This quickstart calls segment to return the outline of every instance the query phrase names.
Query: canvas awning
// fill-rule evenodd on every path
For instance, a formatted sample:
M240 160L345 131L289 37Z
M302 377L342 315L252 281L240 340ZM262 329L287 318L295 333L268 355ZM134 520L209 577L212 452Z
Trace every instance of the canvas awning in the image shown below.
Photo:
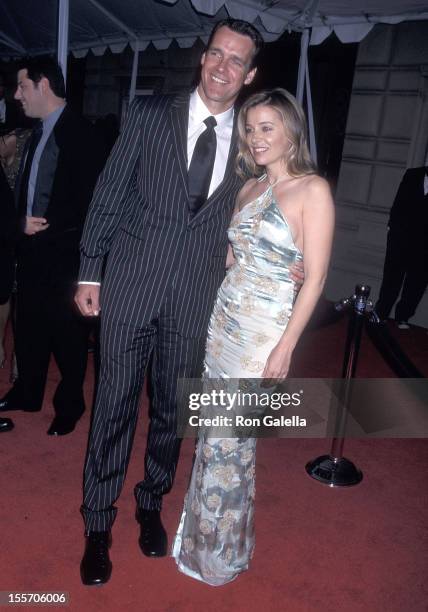
M69 17L69 50L77 57L83 56L90 50L97 55L104 53L108 47L113 53L122 52L127 44L134 46L137 40L142 51L151 43L158 49L166 49L174 39L180 47L191 47L198 37L206 41L214 22L228 16L245 19L257 25L266 41L274 40L287 30L301 31L307 27L312 27L310 44L319 43L334 31L342 42L357 42L368 33L375 23L397 23L404 20L428 19L428 0L218 0L70 0ZM2 0L0 4L0 57L4 58L55 52L57 45L57 26L58 0Z
M134 49L134 55L129 98L134 97L139 53L151 43L159 50L168 48L173 40L182 48L191 47L197 39L207 40L214 23L223 18L229 17L243 19L255 24L266 42L275 40L286 31L302 31L302 37L296 96L300 102L306 93L311 154L316 162L316 151L307 52L309 44L319 44L334 31L342 42L359 42L378 23L396 24L406 20L428 20L428 0L187 0L42 0L3 0L0 4L0 58L5 59L28 55L56 53L65 73L68 53L72 52L75 57L84 57L90 49L97 56L109 49L114 53L122 52L128 43Z

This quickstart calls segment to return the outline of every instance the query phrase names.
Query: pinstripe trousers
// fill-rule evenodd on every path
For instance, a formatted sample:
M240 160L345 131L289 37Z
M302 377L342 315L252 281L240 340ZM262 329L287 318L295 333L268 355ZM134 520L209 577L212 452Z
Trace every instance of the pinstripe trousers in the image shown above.
M158 316L147 325L140 326L119 320L106 307L101 324L101 370L85 466L84 481L84 497L82 511L87 531L110 530L118 510L113 505L121 493L130 457L138 413L138 402L149 360L152 356L151 371L152 401L150 411L150 421L145 460L145 478L135 486L134 494L139 508L160 510L163 495L171 489L179 456L180 441L176 436L176 391L178 378L197 378L201 377L205 339L182 338L177 329L174 314L174 300L171 293L163 303Z

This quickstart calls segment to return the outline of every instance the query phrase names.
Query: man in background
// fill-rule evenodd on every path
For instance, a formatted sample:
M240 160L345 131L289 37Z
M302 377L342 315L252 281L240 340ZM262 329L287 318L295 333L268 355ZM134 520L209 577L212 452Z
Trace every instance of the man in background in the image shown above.
M31 58L23 62L18 74L18 84L15 97L21 104L26 116L38 120L28 141L15 188L15 197L21 225L17 238L16 352L18 370L18 378L11 389L0 402L0 411L22 410L36 413L42 406L50 357L54 354L61 376L53 398L55 416L47 433L51 435L65 435L71 432L84 411L83 384L87 359L87 326L75 309L73 299L79 264L79 243L87 210L101 165L95 134L91 124L73 112L66 104L64 81L60 66L50 58Z
M405 172L391 209L388 228L387 246L384 265L383 278L378 300L375 309L380 319L384 320L388 317L401 291L401 296L395 307L395 320L399 328L404 330L409 328L408 320L414 315L428 284L428 157L425 166L409 169Z

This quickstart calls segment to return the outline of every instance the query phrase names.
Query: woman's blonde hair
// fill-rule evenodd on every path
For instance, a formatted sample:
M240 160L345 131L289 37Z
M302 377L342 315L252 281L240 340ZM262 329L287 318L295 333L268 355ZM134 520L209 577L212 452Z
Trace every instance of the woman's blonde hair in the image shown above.
M305 114L301 106L293 95L281 87L268 90L264 90L251 96L245 101L240 110L237 121L238 127L238 154L236 162L237 173L243 178L261 176L265 171L263 167L256 164L251 154L247 143L246 122L248 110L259 105L268 106L276 110L281 116L285 130L290 142L290 151L288 157L284 156L287 171L291 176L296 177L316 173L316 168L309 152L306 135L307 131Z

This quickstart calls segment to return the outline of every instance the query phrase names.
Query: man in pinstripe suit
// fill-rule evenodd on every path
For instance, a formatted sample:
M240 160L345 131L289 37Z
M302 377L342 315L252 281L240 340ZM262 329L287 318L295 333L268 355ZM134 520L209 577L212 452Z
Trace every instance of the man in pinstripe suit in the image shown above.
M179 453L179 441L176 437L176 379L201 376L207 326L217 290L224 276L227 247L227 231L240 181L234 171L236 145L233 133L233 106L242 86L251 82L255 74L254 60L262 43L260 35L252 25L239 20L225 20L215 27L201 62L201 80L196 90L189 95L147 97L133 102L123 131L99 180L88 215L81 244L80 286L75 299L83 315L97 316L102 308L101 335L101 370L85 469L83 513L87 537L85 554L80 568L84 584L99 584L107 581L112 573L108 552L111 527L117 511L113 504L120 495L128 465L138 412L138 401L148 360L152 357L151 381L153 393L143 481L136 485L137 516L141 526L140 547L147 556L166 555L167 539L160 518L162 496L171 489ZM203 120L215 116L216 147L214 167L206 201L195 212L189 205L188 169L197 140L206 128ZM105 259L105 274L101 279Z

